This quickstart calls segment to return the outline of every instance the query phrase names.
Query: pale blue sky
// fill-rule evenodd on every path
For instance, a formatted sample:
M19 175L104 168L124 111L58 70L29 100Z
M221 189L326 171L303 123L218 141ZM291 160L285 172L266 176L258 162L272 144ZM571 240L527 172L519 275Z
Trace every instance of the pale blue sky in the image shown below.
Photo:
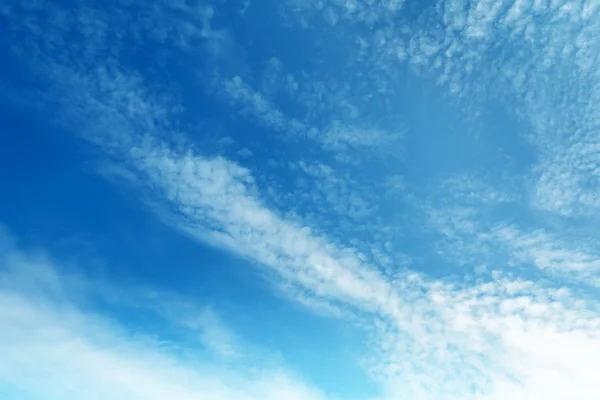
M600 370L600 24L600 1L486 1L339 0L13 1L0 3L0 356L0 399L269 400L514 400L595 399L600 390L596 371Z

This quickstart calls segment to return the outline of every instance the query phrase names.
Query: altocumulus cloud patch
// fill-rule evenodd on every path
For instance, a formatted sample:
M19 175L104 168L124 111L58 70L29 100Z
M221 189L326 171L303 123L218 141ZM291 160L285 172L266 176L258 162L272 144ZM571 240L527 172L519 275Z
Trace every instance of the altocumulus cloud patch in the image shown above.
M107 1L42 2L9 0L0 6L0 47L5 60L0 68L0 178L3 189L0 204L0 397L31 399L279 399L310 400L593 399L597 397L600 350L598 144L600 3L596 1L350 1Z

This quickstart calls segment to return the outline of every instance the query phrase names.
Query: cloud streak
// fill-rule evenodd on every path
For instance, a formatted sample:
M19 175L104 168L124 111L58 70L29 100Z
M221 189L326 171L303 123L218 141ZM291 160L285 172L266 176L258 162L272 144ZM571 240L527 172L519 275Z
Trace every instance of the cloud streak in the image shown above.
M177 348L182 343L172 343L166 346L162 330L146 331L95 309L93 299L110 287L98 288L97 283L82 276L68 276L57 267L55 261L39 251L33 255L15 246L4 246L0 252L0 319L3 327L0 331L0 346L3 356L0 362L0 379L40 399L58 399L66 397L77 399L162 399L174 396L181 399L216 400L235 398L244 399L324 399L323 395L281 370L258 369L256 373L250 375L223 364L211 364L198 357L182 357ZM228 331L214 312L208 310L195 317L204 333L203 342L223 355L230 356L231 350L223 333ZM172 320L162 320L161 329L167 330L176 321L193 330L199 328L179 308L164 308L160 311L175 313L179 318ZM167 295L161 299L160 292L155 292L152 304L158 308L172 302L172 296ZM133 291L117 306L126 308L137 300ZM5 231L2 236L3 242L9 239ZM115 297L107 297L108 301L115 302Z
M307 290L315 296L377 317L382 331L376 333L375 343L389 356L380 355L377 365L385 365L386 386L391 391L404 389L407 398L435 398L444 392L447 399L458 398L474 384L477 388L473 397L494 398L508 391L518 398L543 396L544 392L535 388L541 376L552 376L554 369L545 370L543 359L534 358L531 372L514 367L513 362L530 358L527 345L538 332L546 332L549 343L558 344L580 335L592 347L596 346L594 325L588 326L586 321L598 318L584 308L577 308L573 300L563 302L543 299L553 293L531 282L514 282L507 280L503 283L465 289L440 286L413 274L396 282L389 282L350 248L337 246L297 222L284 219L261 203L252 176L248 170L221 158L210 159L188 152L183 156L158 141L148 138L138 142L133 138L130 163L182 218L178 219L180 228L197 237L224 247L270 268L282 279ZM580 378L589 395L596 384L574 371ZM562 382L556 388L557 393L564 393L575 381ZM551 362L557 364L557 368L571 368L560 355ZM572 335L560 331L560 324L567 324L578 333ZM510 292L524 287L530 289L516 296ZM572 320L562 321L559 316L571 314ZM594 359L585 357L585 362L594 366ZM525 309L521 312L519 302L524 302ZM539 357L534 346L532 356ZM586 354L574 347L582 357ZM512 378L522 382L515 385ZM454 371L463 371L459 376Z
M164 87L157 87L141 72L123 69L117 56L99 64L83 59L83 68L47 54L41 75L50 88L62 125L98 149L136 183L142 197L155 204L159 217L181 232L258 264L293 299L311 308L348 319L369 335L364 368L382 388L384 399L524 399L595 398L599 387L592 374L600 359L600 318L598 302L585 292L575 292L556 280L527 278L505 267L517 261L543 271L559 271L585 279L597 273L598 263L594 250L564 243L546 230L523 230L503 222L501 217L483 218L485 210L518 202L519 196L489 187L475 179L449 179L444 183L451 194L425 209L430 224L447 242L454 264L472 265L481 259L490 273L435 280L424 273L400 268L384 274L386 254L376 257L358 249L348 229L338 235L313 221L310 225L302 212L287 213L268 203L266 193L272 188L259 184L258 172L222 156L209 155L177 120L185 108L176 96L158 95ZM384 89L373 90L375 99L386 98L397 86L395 66L409 64L411 72L432 78L461 101L484 94L506 101L510 96L522 109L516 113L530 123L534 133L528 139L541 154L529 172L534 179L531 206L567 218L594 210L595 149L594 114L595 76L586 69L595 27L584 30L579 52L566 46L572 36L560 37L573 22L590 21L592 7L540 7L540 3L473 2L468 7L452 1L445 2L404 32L384 23L401 9L401 2L357 2L345 9L333 2L306 3L308 14L322 12L328 24L377 27L369 40L352 42L366 54L353 68L366 68L366 78L385 72L376 82ZM7 287L1 293L0 317L10 329L0 330L9 362L0 371L7 381L56 397L95 398L82 388L98 386L97 397L153 399L175 397L185 399L265 398L322 399L326 396L284 375L268 372L258 379L213 373L209 367L174 358L154 343L130 339L119 324L89 315L67 297L31 299L27 290ZM234 107L273 131L312 136L341 154L347 146L363 148L382 141L377 129L365 136L341 123L328 123L329 131L309 127L314 125L286 115L277 103L237 75L223 81L222 90ZM340 180L325 164L297 163L297 167L319 184L331 207L340 214L371 216L363 196L356 195L356 209L334 199L348 195L349 179ZM208 308L187 323L199 330L201 342L219 357L235 360L239 350L236 338ZM576 71L575 85L583 94L562 87L549 92L543 75L561 76L549 60ZM552 33L525 15L526 10L557 24L559 33ZM10 250L3 264L33 263L18 251ZM573 111L578 134L569 136L567 112ZM64 279L51 272L43 282L47 289ZM526 43L512 56L504 52L519 41ZM573 97L582 109L559 107ZM544 39L540 51L531 49L526 44ZM70 360L53 373L43 369ZM555 127L560 129L548 139L541 134ZM201 38L215 31L204 23ZM79 371L83 385L68 379ZM390 245L370 242L371 247L389 249ZM205 7L200 18L213 18ZM576 53L575 68L567 60ZM483 90L478 83L493 82ZM308 195L308 207L316 202ZM425 262L441 262L433 256ZM497 89L509 81L508 89Z

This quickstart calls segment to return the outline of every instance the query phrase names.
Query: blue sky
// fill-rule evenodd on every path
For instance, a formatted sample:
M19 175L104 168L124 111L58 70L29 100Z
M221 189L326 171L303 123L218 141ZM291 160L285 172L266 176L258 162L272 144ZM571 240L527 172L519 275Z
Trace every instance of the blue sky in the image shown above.
M505 400L595 399L600 391L600 241L600 2L552 0L487 1L337 0L240 0L70 1L4 0L0 10L0 398L23 400L168 399L195 400Z

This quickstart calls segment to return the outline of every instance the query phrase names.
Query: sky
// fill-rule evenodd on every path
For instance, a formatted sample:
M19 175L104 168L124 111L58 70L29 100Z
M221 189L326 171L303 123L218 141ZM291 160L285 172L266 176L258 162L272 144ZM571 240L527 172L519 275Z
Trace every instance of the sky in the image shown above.
M238 0L4 0L0 2L0 362L0 399L21 400L513 400L596 399L600 390L600 54L600 0Z

